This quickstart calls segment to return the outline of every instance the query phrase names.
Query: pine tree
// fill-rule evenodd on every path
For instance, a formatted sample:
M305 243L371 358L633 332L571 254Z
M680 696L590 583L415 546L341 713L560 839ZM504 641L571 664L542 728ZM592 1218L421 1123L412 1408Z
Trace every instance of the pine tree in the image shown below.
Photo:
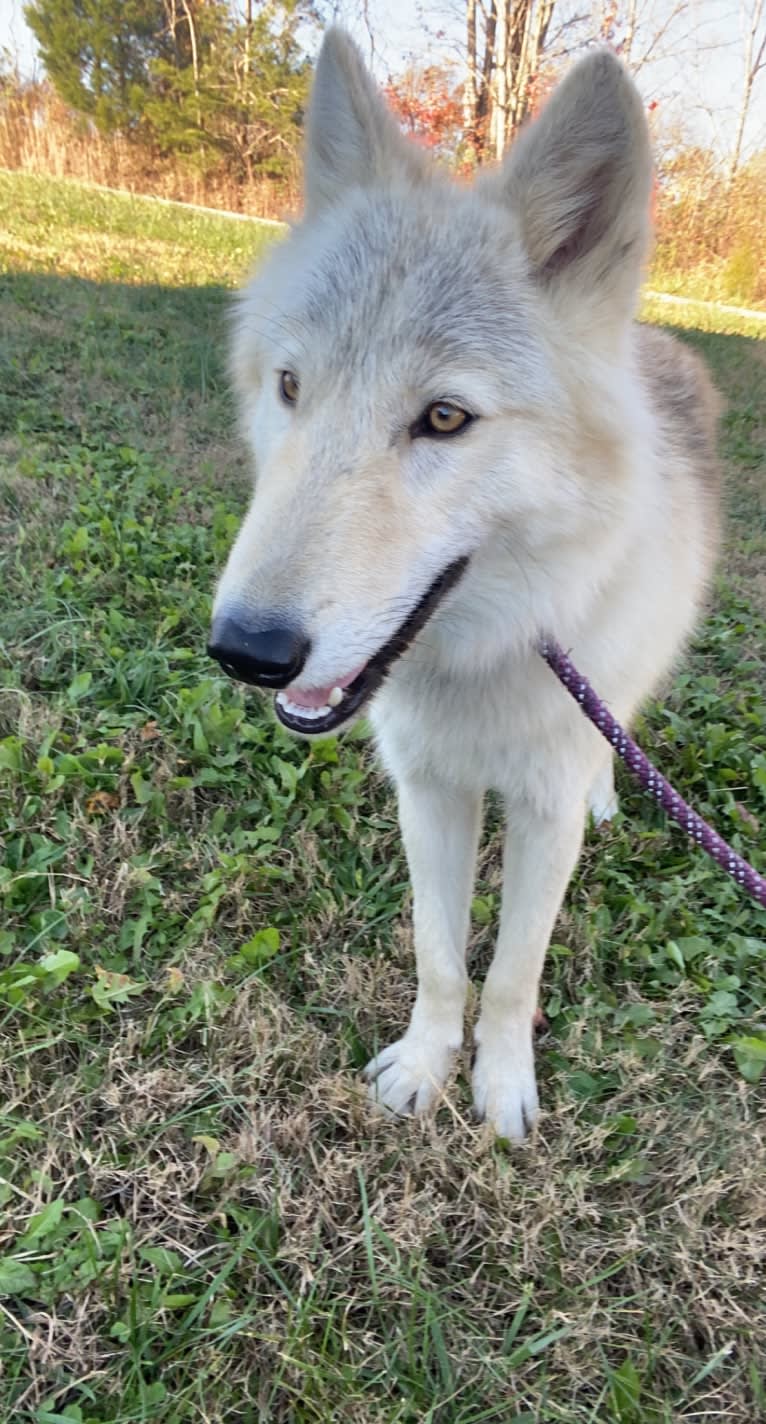
M90 118L101 132L134 131L141 124L150 85L150 66L163 50L164 7L160 0L33 0L25 6L25 17L37 40L45 70L65 103Z
M224 0L30 0L24 12L36 37L46 71L64 102L90 119L101 132L120 131L151 147L158 156L175 154L202 171L225 164L229 180L250 179L257 175L279 176L289 168L296 152L311 70L295 34L301 22L314 19L310 0L247 0L243 10Z

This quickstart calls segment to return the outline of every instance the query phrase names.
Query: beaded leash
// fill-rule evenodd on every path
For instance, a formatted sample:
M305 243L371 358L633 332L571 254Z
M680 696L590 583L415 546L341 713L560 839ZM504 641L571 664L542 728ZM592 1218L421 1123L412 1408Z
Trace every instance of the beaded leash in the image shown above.
M761 875L728 844L671 786L617 721L599 698L586 678L580 674L562 648L553 639L544 639L538 645L538 650L549 666L586 715L611 745L634 776L676 822L743 888L761 905L766 908L766 878Z

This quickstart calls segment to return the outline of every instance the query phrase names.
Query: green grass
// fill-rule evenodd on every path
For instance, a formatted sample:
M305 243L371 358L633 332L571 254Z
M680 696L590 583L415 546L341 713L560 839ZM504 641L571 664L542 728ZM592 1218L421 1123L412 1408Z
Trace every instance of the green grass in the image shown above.
M262 251L280 232L278 224L232 220L138 196L112 193L82 184L66 183L36 175L0 170L0 261L14 269L89 277L97 281L145 282L148 275L154 283L172 286L200 286L237 283Z
M718 336L731 335L750 337L757 341L766 341L766 320L745 316L713 308L707 300L690 300L682 306L663 302L652 296L643 297L641 308L641 319L661 325L674 325L680 328ZM674 285L667 281L658 290L675 294Z
M674 268L665 258L668 254L664 253L661 246L656 249L653 256L650 285L659 291L676 294L704 303L711 302L738 305L745 308L759 310L766 318L766 304L763 299L763 288L760 278L759 255L746 239L726 257L713 257L688 270Z
M750 1424L766 1412L763 1072L766 1055L766 917L621 778L622 817L589 841L554 936L542 997L550 1025L538 1052L545 1115L535 1142L512 1152L472 1124L464 1071L435 1122L392 1124L369 1118L355 1070L404 1024L413 989L405 870L390 795L361 736L306 748L282 735L258 700L216 675L204 652L211 588L246 500L246 471L223 374L225 291L263 242L259 229L25 178L3 178L0 377L0 543L3 553L0 664L0 1079L0 1417L24 1424L228 1421L640 1424L716 1418ZM666 700L648 709L638 735L665 772L762 868L766 807L766 687L764 683L766 346L738 336L690 331L730 402L722 433L729 474L730 531L713 608ZM500 890L498 815L491 807L473 916L472 964L487 964Z

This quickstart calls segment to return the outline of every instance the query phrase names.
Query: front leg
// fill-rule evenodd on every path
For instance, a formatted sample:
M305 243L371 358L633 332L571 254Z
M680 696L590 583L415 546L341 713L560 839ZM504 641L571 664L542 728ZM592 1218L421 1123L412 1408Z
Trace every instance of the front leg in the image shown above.
M505 850L503 896L497 948L485 982L475 1036L478 1047L473 1076L475 1110L503 1137L522 1139L538 1114L532 1035L541 971L554 922L580 851L584 822L584 804L564 808L556 815L544 816L530 809L525 817L517 811L509 821Z
M417 995L408 1028L402 1038L380 1052L365 1069L372 1099L396 1113L425 1112L439 1095L461 1043L467 982L465 954L481 814L481 794L468 794L432 780L407 779L398 785L400 820L413 889L414 938L418 980Z

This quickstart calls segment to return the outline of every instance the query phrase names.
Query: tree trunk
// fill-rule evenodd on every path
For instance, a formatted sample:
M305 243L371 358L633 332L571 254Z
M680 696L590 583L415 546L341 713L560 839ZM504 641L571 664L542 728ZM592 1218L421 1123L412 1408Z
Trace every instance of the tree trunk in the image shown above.
M501 159L505 148L507 116L508 68L508 41L510 0L500 0L496 26L494 64L494 82L491 102L490 121L490 147L496 159Z
M496 0L484 11L485 37L484 60L481 72L476 69L476 0L467 0L468 40L468 75L464 108L467 130L469 113L475 113L476 148L480 149L483 141L492 157L499 159L529 113L533 82L539 71L556 0Z
M467 68L463 100L463 125L466 144L471 161L476 162L478 145L477 130L478 104L476 0L467 0Z
M479 150L483 157L488 141L488 123L490 112L490 104L497 18L496 0L490 0L489 8L485 10L485 29L483 61L477 100L477 115L476 126Z
M197 125L200 129L202 125L200 102L199 77L199 67L196 28L188 0L182 0L183 9L188 22L192 60L192 66L195 96L197 103L196 111L197 115Z
M246 83L249 83L250 54L251 48L253 25L253 17L252 0L246 0L245 15L245 30L244 63L245 73L247 77Z
M749 21L742 17L746 27L745 37L744 78L742 96L733 148L729 166L729 183L734 180L740 165L745 128L750 106L754 84L759 71L766 66L766 34L762 37L756 51L757 33L763 16L764 0L755 0Z

